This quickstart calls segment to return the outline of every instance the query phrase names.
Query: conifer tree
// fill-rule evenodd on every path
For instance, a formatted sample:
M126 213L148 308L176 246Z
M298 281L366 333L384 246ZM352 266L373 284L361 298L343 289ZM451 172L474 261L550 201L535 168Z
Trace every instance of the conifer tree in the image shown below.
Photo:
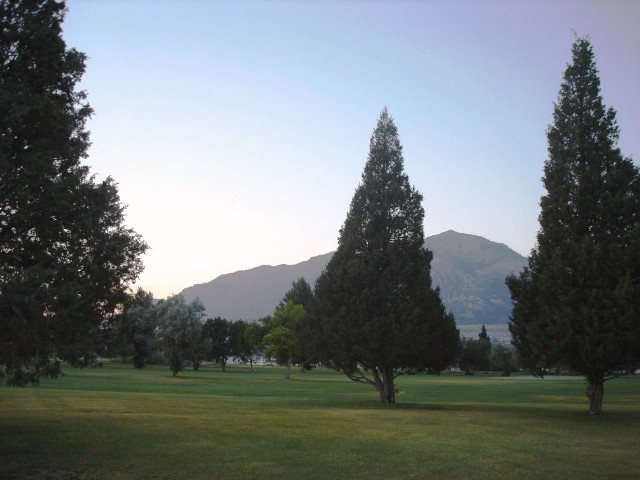
M324 362L342 371L353 380L373 385L379 393L382 403L395 403L394 380L398 375L426 370L440 372L454 359L459 339L453 316L445 311L437 289L432 288L430 272L432 253L424 248L422 195L411 186L404 170L404 160L396 126L385 108L371 137L369 156L362 175L362 180L354 195L345 221L340 231L338 249L317 282L312 307L312 326L317 329L318 353Z
M524 364L541 376L549 366L559 362L586 377L590 414L601 415L605 381L640 360L640 174L633 162L622 155L617 145L619 134L614 110L605 108L600 91L600 82L590 40L578 37L572 47L572 63L567 67L554 110L554 120L547 130L549 158L545 161L543 182L547 192L541 199L540 227L536 246L528 259L528 265L520 275L506 279L514 304L510 325L513 341Z

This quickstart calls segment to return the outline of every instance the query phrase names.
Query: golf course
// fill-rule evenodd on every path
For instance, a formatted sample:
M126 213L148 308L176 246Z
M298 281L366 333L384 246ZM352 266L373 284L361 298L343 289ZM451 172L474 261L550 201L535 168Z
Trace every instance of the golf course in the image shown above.
M224 374L217 366L206 366L197 371L182 371L174 378L167 367L149 366L140 370L128 365L106 362L102 368L84 369L64 368L64 375L56 380L43 380L39 386L23 388L0 387L0 478L7 479L213 479L360 479L461 478L494 479L640 478L640 378L619 378L606 383L604 416L588 416L584 381L581 377L555 376L538 379L528 376L501 377L488 375L422 375L398 377L397 404L382 405L374 388L356 383L329 369L295 372L288 382L281 367L265 366L250 374L247 366L229 366Z

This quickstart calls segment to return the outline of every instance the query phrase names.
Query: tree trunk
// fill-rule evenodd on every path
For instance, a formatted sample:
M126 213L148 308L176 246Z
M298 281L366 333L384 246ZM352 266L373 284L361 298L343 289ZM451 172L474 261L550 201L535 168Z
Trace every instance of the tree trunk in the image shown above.
M604 391L604 382L602 379L598 379L594 380L588 379L587 396L589 400L589 415L602 415L602 410Z
M385 399L385 403L395 403L395 390L393 370L389 368L384 370L384 383Z
M254 373L253 361L253 357L251 356L249 357L250 367L250 373Z
M394 383L393 370L389 368L382 369L382 378L377 369L373 369L375 387L379 394L381 403L395 403L395 388Z
M225 372L226 368L226 360L222 360L220 361L221 365L221 371L224 372Z
M286 368L285 379L288 380L290 379L291 373L291 359L289 358L287 359Z

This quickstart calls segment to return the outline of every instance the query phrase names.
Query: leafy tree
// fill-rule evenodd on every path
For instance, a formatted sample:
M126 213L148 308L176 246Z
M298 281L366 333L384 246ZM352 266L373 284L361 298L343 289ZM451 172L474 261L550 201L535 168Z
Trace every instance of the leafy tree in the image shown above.
M279 306L282 307L289 301L302 306L306 314L297 324L293 334L294 338L296 355L294 361L302 364L302 371L309 370L318 362L318 356L315 351L315 333L312 326L313 321L310 315L311 305L313 298L313 291L311 287L305 279L302 277L292 283L291 289L287 291Z
M461 343L459 359L459 367L464 370L466 375L471 375L477 370L488 371L490 366L491 343L484 324L477 339L464 339Z
M501 371L504 377L510 376L514 368L514 358L512 349L502 344L498 344L492 347L490 356L491 368L494 371Z
M133 349L133 367L141 369L146 365L147 360L151 353L151 349L154 339L153 333L155 328L155 313L153 307L147 308L140 306L133 306L127 313L131 321L131 342Z
M244 332L248 323L241 320L236 321L230 322L229 331L229 339L231 355L233 357L246 362L244 354L247 349L245 342Z
M250 371L254 372L254 358L264 352L264 345L263 338L268 332L267 322L261 320L257 322L248 323L244 329L243 358L250 363Z
M98 182L80 162L88 156L89 132L84 128L92 112L85 92L75 88L85 71L86 55L65 45L61 27L65 13L65 3L52 0L4 1L0 2L0 253L0 360L12 385L36 384L41 376L57 376L60 371L60 358L81 366L94 362L96 336L104 319L126 300L127 285L138 277L143 268L141 258L148 247L138 234L124 226L124 206L120 201L115 181L110 177Z
M154 334L155 324L155 314L152 294L143 290L141 287L136 292L128 296L123 305L122 311L115 314L109 321L109 329L112 354L121 356L123 364L127 361L127 357L135 356L134 350L138 350L138 358L134 360L134 364L141 368L140 363L145 364L144 360L140 362L140 355L148 356ZM148 351L143 354L144 348Z
M209 340L209 351L207 355L207 359L214 360L220 364L223 372L226 370L226 364L229 358L233 357L236 353L234 348L232 334L232 322L217 316L215 319L207 319L203 326L203 336Z
M247 341L247 337L244 335L246 330L250 324L243 320L238 320L233 322L231 328L231 334L232 348L234 353L234 357L243 362L251 362L250 368L253 368L251 356L251 349Z
M598 74L590 40L578 37L572 47L572 62L566 69L554 113L554 121L547 131L549 156L545 163L543 181L547 192L541 199L540 227L536 245L528 259L528 266L518 275L506 279L514 304L510 325L514 344L524 365L541 376L551 364L561 363L586 377L590 414L601 415L605 380L613 377L618 369L624 369L640 360L640 173L631 160L623 157L617 145L619 133L614 110L603 105Z
M290 299L284 305L277 307L269 324L270 330L264 337L263 341L267 346L267 354L277 359L278 362L287 366L285 379L290 379L291 365L294 357L297 353L296 348L296 331L306 315L303 305L294 304Z
M440 372L455 358L459 337L452 314L446 312L437 289L432 288L430 269L433 253L424 248L422 195L411 186L404 170L404 161L396 127L386 108L381 114L370 141L370 152L362 176L362 180L353 197L348 214L340 232L338 249L316 283L312 313L319 343L318 350L326 363L345 373L350 379L374 385L383 403L395 401L394 379L401 374L421 371Z
M197 298L188 305L182 295L173 295L159 302L156 307L156 313L158 324L158 336L164 350L164 354L169 363L170 368L174 376L183 369L185 360L192 360L195 369L197 369L196 363L200 363L199 346L202 336L202 319L205 309L201 301Z
M132 348L133 360L133 364L135 368L142 368L146 365L146 361L151 353L151 348L153 341L155 326L155 311L152 293L139 288L129 301L125 303L125 310L121 315L127 328L127 339Z

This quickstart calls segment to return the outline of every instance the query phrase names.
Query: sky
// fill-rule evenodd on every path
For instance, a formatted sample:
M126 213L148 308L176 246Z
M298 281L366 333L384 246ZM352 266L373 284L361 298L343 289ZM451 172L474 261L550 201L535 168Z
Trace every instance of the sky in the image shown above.
M336 249L339 233L368 156L369 140L381 112L386 106L398 129L408 178L424 197L426 237L451 229L505 244L525 256L535 247L544 162L547 157L546 133L575 36L590 36L600 74L604 104L617 110L621 151L638 164L640 157L640 2L633 0L506 0L344 1L68 0L63 35L67 45L88 54L87 69L80 85L96 113L87 125L92 143L86 163L99 180L111 175L118 183L121 201L127 205L126 224L142 235L151 248L144 257L145 270L137 284L160 299L223 274L265 265L295 264Z

